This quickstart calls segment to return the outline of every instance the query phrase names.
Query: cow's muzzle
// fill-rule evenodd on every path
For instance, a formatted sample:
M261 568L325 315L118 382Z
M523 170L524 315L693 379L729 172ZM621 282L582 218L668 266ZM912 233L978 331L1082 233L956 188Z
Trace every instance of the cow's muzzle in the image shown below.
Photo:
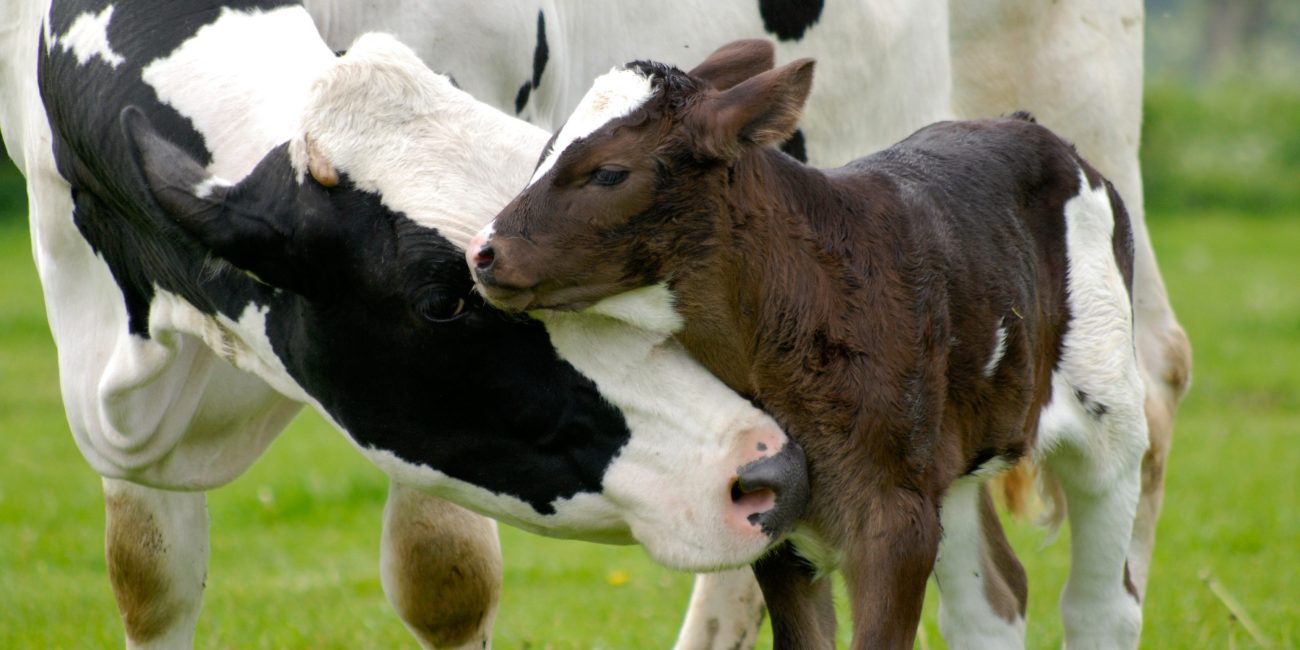
M754 510L746 516L749 523L759 527L771 538L776 539L788 532L803 513L809 501L810 491L805 454L795 441L791 440L786 442L777 454L752 461L738 468L737 476L732 485L731 496L733 504L738 507Z

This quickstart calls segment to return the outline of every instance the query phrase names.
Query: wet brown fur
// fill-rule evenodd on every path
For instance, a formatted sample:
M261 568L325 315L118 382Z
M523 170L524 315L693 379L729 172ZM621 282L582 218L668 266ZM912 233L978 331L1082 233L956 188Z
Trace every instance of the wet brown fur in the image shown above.
M643 108L564 151L550 175L516 198L496 220L497 260L512 269L537 306L576 308L623 290L667 280L686 324L678 339L712 372L771 412L805 449L814 496L804 520L825 542L840 550L854 616L854 648L910 648L940 539L939 505L951 482L995 457L1015 462L1034 446L1038 414L1051 397L1051 377L1069 321L1065 292L1064 203L1079 193L1079 168L1094 188L1104 182L1070 147L1045 128L1017 118L929 126L890 150L826 172L810 169L766 146L792 130L812 76L807 59L747 80L724 96L675 71L650 68L662 90ZM777 647L819 647L835 638L823 615L830 593L786 550L754 567L771 609ZM986 562L996 569L989 596L1000 614L1024 614L1025 577L984 494ZM1114 193L1115 255L1131 286L1131 232ZM585 183L593 170L612 161L632 172L617 192ZM1007 348L992 377L983 376L999 324L1007 329ZM519 232L527 232L528 246L510 245ZM785 98L763 104L766 94Z

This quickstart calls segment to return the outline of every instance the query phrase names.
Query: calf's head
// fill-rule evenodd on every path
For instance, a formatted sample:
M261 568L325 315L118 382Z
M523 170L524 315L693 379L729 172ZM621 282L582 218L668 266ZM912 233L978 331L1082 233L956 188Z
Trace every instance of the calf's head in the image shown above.
M166 219L222 265L247 273L245 295L226 299L251 302L251 307L216 305L218 313L233 314L225 326L260 345L266 368L281 367L286 377L274 384L294 388L349 435L369 458L396 479L537 533L606 542L641 542L656 560L681 569L705 569L751 562L786 531L805 505L807 488L802 454L769 418L719 383L674 345L667 333L634 329L611 319L545 323L500 313L477 298L463 260L463 242L508 196L482 181L484 168L506 178L524 178L537 148L516 159L488 146L489 139L518 139L520 127L449 86L396 43L369 37L357 43L315 90L300 135L270 151L248 175L234 184L214 178L195 160L156 131L143 111L128 107L120 118L140 176ZM413 198L393 176L423 180ZM259 331L238 330L254 321L263 323Z
M811 86L813 62L808 58L771 70L770 43L766 65L751 60L748 66L726 66L736 44L722 48L689 74L659 63L635 62L598 78L567 124L558 132L527 187L471 242L466 255L480 291L490 302L507 309L581 309L614 294L671 280L672 273L703 263L717 243L720 231L735 225L721 222L729 213L727 186L745 181L742 160L757 149L783 141L793 133Z

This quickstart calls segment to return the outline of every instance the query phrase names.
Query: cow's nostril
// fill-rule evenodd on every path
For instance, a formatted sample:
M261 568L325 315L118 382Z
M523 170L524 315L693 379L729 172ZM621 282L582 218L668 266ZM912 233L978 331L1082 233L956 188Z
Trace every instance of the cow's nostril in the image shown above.
M731 502L749 513L748 520L750 524L759 526L768 534L774 537L789 530L808 504L809 488L805 458L801 449L791 441L776 455L758 459L738 468L737 476L731 483L730 494Z
M490 244L484 244L475 254L473 260L474 265L477 270L484 271L490 269L494 262L495 258L495 253Z
M732 482L731 499L734 505L744 510L752 511L746 519L753 525L761 525L761 521L764 515L774 507L777 501L777 492L772 489L765 487L752 488L746 489L742 487L740 481L736 480Z

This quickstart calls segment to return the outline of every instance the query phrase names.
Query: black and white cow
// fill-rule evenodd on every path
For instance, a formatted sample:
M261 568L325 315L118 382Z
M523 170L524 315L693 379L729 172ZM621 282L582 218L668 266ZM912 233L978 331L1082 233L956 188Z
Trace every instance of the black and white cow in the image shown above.
M1190 346L1168 299L1145 225L1138 151L1142 98L1143 3L1139 0L998 0L954 3L943 0L872 0L834 3L817 0L623 0L591 10L589 0L532 0L528 2L469 0L373 0L364 4L337 0L305 0L328 42L340 48L365 29L390 30L479 98L549 129L558 129L599 74L633 59L671 60L690 67L719 45L736 39L766 36L777 40L778 59L819 58L818 82L795 138L784 146L790 154L820 167L831 167L899 140L924 125L940 119L989 117L1026 109L1070 142L1116 185L1131 215L1135 246L1134 307L1140 368L1146 388L1150 450L1143 462L1143 486L1128 565L1139 594L1145 590L1163 491L1163 474L1176 410L1190 379ZM700 578L677 648L728 647L751 644L762 606L729 607L734 602L762 603L748 571Z
M304 403L317 409L392 479L382 559L385 590L424 643L441 647L485 647L495 602L489 599L463 607L427 601L412 580L456 563L463 584L495 591L500 569L493 524L428 494L539 533L613 543L641 542L664 565L697 570L749 563L786 530L801 508L806 486L802 457L772 420L693 362L668 336L676 322L639 330L623 325L626 301L605 303L610 319L518 320L487 308L473 295L463 260L463 244L524 181L547 134L475 101L389 36L365 36L336 58L300 4L274 1L68 0L16 6L15 28L3 32L0 121L8 151L28 179L33 245L56 343L65 408L77 446L105 484L109 570L130 645L172 647L192 644L208 559L204 491L228 482L246 470ZM421 534L463 538L469 557L429 558L418 553Z

